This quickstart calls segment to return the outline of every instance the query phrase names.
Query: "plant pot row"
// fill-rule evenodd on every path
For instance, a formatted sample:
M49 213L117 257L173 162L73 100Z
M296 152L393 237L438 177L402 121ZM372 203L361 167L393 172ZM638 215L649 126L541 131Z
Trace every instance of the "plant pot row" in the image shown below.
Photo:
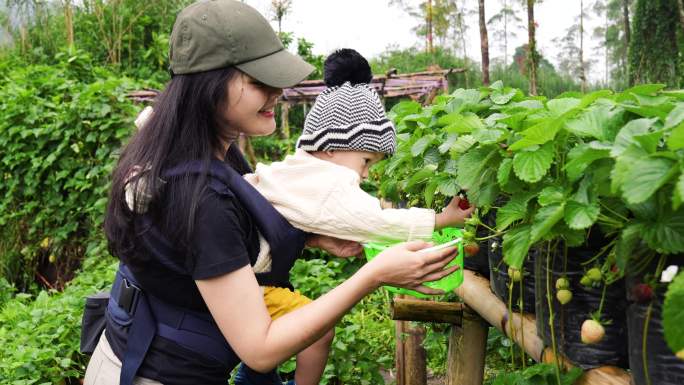
M501 240L497 237L486 240L486 247L481 247L479 254L465 259L466 267L486 276L482 266L488 263L491 289L512 311L536 314L538 334L549 348L555 344L557 351L579 367L586 369L609 365L630 369L634 385L667 385L684 384L684 361L677 358L665 343L662 324L661 310L666 288L658 285L647 300L634 297L635 286L642 284L644 274L639 272L628 272L626 278L616 280L607 285L603 282L585 285L580 282L589 267L599 262L593 258L603 245L602 239L589 239L585 247L551 250L541 248L531 250L521 270L522 278L519 282L512 282L501 252ZM598 342L591 344L583 343L581 337L582 323L601 307L600 317L606 335ZM556 283L559 278L566 279L573 298L563 306L556 297ZM684 265L684 256L666 258L667 264ZM477 237L483 237L488 234L478 229ZM649 266L643 271L655 271L655 266Z

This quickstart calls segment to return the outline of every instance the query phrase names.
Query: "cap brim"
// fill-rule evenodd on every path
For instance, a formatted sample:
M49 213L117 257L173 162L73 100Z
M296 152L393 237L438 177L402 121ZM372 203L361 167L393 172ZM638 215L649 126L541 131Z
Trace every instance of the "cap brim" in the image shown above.
M244 63L236 65L237 68L259 81L269 86L279 88L285 88L294 86L303 80L316 69L298 56L294 55L284 49L267 56Z

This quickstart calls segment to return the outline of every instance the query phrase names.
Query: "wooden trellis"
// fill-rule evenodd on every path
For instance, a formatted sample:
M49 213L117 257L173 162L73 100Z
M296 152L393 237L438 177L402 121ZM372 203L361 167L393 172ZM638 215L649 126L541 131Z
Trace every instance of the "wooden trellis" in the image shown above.
M551 348L545 347L536 330L536 321L534 315L517 313L509 314L507 306L492 292L488 280L469 270L464 270L464 283L454 291L464 303L444 303L421 300L410 300L398 297L394 299L392 307L392 319L431 322L446 322L452 324L448 347L446 385L481 385L483 380L488 325L494 326L516 343L535 361L551 363L556 362ZM421 339L412 337L416 333L415 328L407 329L397 326L397 359L397 385L425 385L425 362L412 357L421 357ZM632 377L623 369L612 366L604 366L586 371L575 385L629 385ZM564 357L558 357L559 362L567 368L573 365ZM406 333L410 338L403 338Z

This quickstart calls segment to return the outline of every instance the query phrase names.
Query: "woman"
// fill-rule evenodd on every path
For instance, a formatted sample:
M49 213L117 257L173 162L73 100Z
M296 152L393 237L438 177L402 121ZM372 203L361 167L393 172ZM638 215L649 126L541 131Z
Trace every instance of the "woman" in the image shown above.
M232 0L198 1L179 13L171 37L170 61L173 77L156 102L154 114L125 148L113 176L112 189L104 226L112 253L122 261L112 292L107 318L107 327L89 364L85 384L132 384L177 384L225 384L232 369L241 361L256 371L265 373L312 344L325 340L338 320L358 301L384 283L437 294L420 283L440 279L456 268L441 269L453 258L454 248L425 254L416 252L430 245L423 242L409 242L383 252L346 281L312 303L274 321L268 315L252 266L259 251L259 232L267 238L273 252L274 275L260 278L275 280L277 258L291 258L300 252L305 237L289 226L259 195L232 176L250 171L233 143L239 134L254 136L271 134L275 130L274 107L283 87L295 85L309 74L313 68L285 50L267 21L251 7ZM359 245L328 238L308 237L307 246L324 248L343 257L360 252ZM142 183L143 188L128 189L137 192L129 205L124 193L127 183Z

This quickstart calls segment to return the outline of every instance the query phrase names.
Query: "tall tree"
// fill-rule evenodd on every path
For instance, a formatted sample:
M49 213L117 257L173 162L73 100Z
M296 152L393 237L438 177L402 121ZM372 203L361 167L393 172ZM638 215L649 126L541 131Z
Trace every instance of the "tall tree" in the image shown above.
M580 76L581 88L582 92L586 92L587 88L587 82L585 66L584 59L584 20L585 14L584 5L584 1L580 0L579 31L579 38L580 42L579 51L579 60Z
M534 17L534 10L535 0L526 0L527 5L528 25L528 53L527 57L528 61L528 65L529 95L537 95L537 78L538 56L536 49L536 37L535 35L536 29Z
M481 43L482 71L483 85L489 85L490 81L489 76L489 46L487 29L486 25L485 8L485 0L479 0L479 23Z
M390 0L389 5L397 6L401 8L411 16L420 21L420 24L413 28L418 36L425 39L426 52L433 52L435 40L439 41L442 46L446 45L450 30L453 24L453 16L457 10L457 0L433 0L421 1L417 6L405 0Z
M64 14L66 35L66 42L68 47L72 47L74 43L73 15L72 0L62 0L64 10Z
M634 83L664 83L670 86L679 86L679 54L677 40L677 31L679 27L678 14L672 11L678 8L677 0L637 0L633 23L634 33L631 39L629 50L630 78Z
M678 0L679 10L679 15L681 26L684 30L684 0Z
M428 53L432 54L434 53L433 44L433 28L432 23L433 17L432 19L433 13L432 0L428 0L426 8L426 20L427 32L426 30L427 45L426 43Z
M504 52L503 59L504 68L508 66L508 41L509 37L513 38L517 36L517 31L522 20L518 15L515 8L516 3L509 0L500 0L501 8L498 13L491 17L487 23L491 28L488 30L491 31L495 41L498 41Z
M273 20L277 21L278 25L278 31L279 35L282 34L282 21L284 18L290 11L292 4L292 0L271 0L271 7L273 14Z

